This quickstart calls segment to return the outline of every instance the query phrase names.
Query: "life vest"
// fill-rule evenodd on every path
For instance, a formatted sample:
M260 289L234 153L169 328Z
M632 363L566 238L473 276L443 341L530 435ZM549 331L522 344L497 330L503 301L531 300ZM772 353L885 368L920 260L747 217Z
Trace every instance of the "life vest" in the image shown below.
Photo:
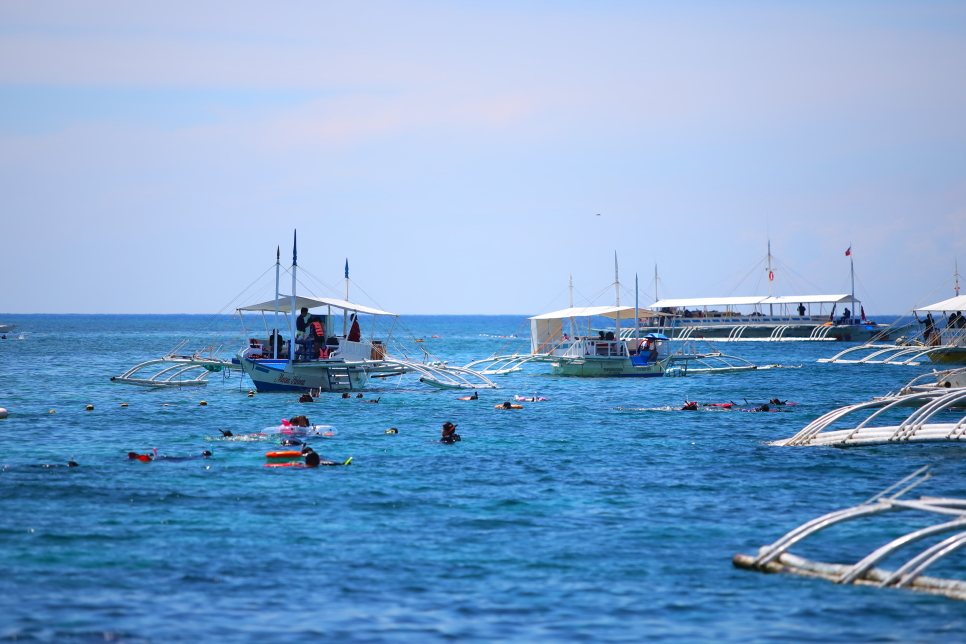
M312 330L314 335L319 338L324 337L324 331L323 327L321 323L317 321L313 321L309 326L310 326Z

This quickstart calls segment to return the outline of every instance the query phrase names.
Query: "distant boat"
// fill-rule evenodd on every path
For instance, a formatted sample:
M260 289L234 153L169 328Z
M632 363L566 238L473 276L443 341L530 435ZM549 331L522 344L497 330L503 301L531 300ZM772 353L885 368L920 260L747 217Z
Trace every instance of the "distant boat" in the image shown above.
M619 300L619 285L615 256L615 306L573 307L571 283L571 308L530 317L530 353L499 354L467 364L464 368L477 370L484 375L504 374L521 370L523 364L530 362L549 362L553 375L587 377L649 377L682 376L688 373L726 373L753 370L759 368L751 362L713 350L700 354L685 345L673 352L671 339L660 331L641 334L639 329L621 332L621 321L633 321L639 318L641 312L638 306L621 306ZM614 330L592 330L590 322L595 318L609 318L615 321Z
M771 293L775 275L769 241L765 267L769 295L672 299L657 299L657 272L655 268L655 301L643 315L641 322L643 332L659 331L677 339L708 338L720 341L887 341L901 336L908 327L882 325L867 319L861 301L854 297L854 265L849 254L853 288L849 294L812 294L776 296ZM658 317L653 312L673 314L673 321Z
M19 326L19 325L0 324L0 334L4 334L9 333Z
M387 353L398 315L348 301L348 264L346 270L345 299L295 296L297 261L293 244L292 282L293 295L279 294L280 261L277 253L275 295L271 300L236 308L236 314L242 325L242 345L232 358L223 355L238 338L231 339L225 344L192 351L185 350L187 339L161 358L144 362L111 379L115 383L151 387L204 386L212 373L230 374L232 369L240 369L251 378L256 390L263 392L292 392L317 394L321 392L363 390L370 386L371 380L413 374L423 383L438 388L462 388L475 389L498 388L492 381L473 371L435 361L421 362L405 357L404 349L400 350L401 357L390 357ZM318 331L321 335L309 339L295 338L296 324L295 317L302 308L317 310ZM376 329L376 317L391 317L387 335L380 341L372 337ZM257 323L246 326L244 313L260 314L264 328L263 336ZM365 325L366 335L356 316L371 316L373 323ZM279 316L287 317L286 329L278 328ZM269 321L278 332L269 332ZM287 331L287 342L279 337ZM273 334L280 340L272 343Z

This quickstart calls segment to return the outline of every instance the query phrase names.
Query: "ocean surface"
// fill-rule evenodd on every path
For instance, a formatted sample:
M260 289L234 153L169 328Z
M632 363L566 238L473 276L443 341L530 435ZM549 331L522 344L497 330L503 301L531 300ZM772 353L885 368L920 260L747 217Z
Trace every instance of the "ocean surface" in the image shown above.
M247 394L252 385L237 372L213 374L207 387L158 391L113 384L108 378L172 348L182 338L203 328L202 341L228 318L181 315L3 315L3 321L23 326L0 343L0 403L11 415L0 423L0 640L96 642L641 642L950 642L966 640L966 603L911 592L836 585L821 580L752 573L732 568L733 554L752 553L810 518L861 502L925 464L942 463L942 473L915 490L917 494L965 496L961 445L850 448L771 448L765 441L788 437L831 408L892 391L929 367L816 364L846 346L840 343L721 343L722 350L775 369L747 373L656 379L580 379L555 377L541 364L497 379L502 389L480 391L479 401L458 401L459 392L433 390L412 379L385 383L365 395L377 405L328 393L309 405L288 394ZM428 352L459 364L488 356L509 341L498 336L526 333L523 316L410 316L404 322ZM354 459L349 467L263 468L274 438L224 439L219 429L247 435L299 413L338 430L334 437L309 439L317 452L334 460ZM792 551L827 561L852 562L920 521L914 514L842 525ZM799 403L778 414L718 410L677 411L686 398L703 402L763 402L775 397ZM180 457L214 451L209 460L142 463L125 454L153 450ZM966 577L962 552L930 571L932 575ZM516 394L548 398L514 412L492 408ZM463 441L452 446L434 442L444 421L456 422ZM81 467L42 468L74 459Z

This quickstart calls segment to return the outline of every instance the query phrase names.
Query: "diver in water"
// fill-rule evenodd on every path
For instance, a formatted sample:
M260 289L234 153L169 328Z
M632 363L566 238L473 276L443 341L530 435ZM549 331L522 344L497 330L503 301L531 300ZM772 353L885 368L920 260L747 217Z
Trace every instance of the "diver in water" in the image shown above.
M695 401L686 401L684 406L680 409L683 410L698 410L698 403Z
M232 432L229 430L219 430L222 434L223 437L230 437L234 436Z
M79 467L79 464L72 460L64 464L40 464L32 465L32 467L54 468L61 467Z
M769 400L769 404L779 406L787 404L788 400L782 401L777 398L773 398Z
M765 403L755 408L753 411L760 412L767 412L771 411L769 404Z
M456 425L448 421L443 425L441 437L439 442L449 444L461 441L461 436L455 433Z
M280 445L287 446L296 446L305 444L301 440L294 438L289 438L281 441Z

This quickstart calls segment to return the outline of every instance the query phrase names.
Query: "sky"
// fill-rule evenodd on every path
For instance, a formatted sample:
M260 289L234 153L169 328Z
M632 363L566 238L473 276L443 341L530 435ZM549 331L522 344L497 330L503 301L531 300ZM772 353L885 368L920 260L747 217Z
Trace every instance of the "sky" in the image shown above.
M966 4L950 2L622 2L614 1L360 2L0 1L0 313L208 313L220 310L274 264L277 246L290 265L294 229L298 231L299 265L338 288L347 258L357 299L402 314L534 314L567 306L567 284L572 274L577 303L611 304L615 252L626 304L638 273L642 304L653 302L655 264L660 298L768 294L765 253L771 240L775 295L849 292L851 246L859 295L871 313L900 314L920 303L952 297L954 262L966 259Z

